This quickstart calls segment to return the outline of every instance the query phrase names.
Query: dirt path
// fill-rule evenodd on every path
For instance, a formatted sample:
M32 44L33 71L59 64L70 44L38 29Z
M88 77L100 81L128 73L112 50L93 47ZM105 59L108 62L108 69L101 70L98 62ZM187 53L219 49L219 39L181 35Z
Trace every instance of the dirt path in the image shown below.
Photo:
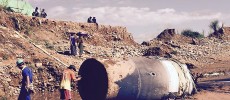
M195 99L200 100L229 100L230 98L230 93L222 93L214 92L206 91L202 91L200 92L194 96Z
M230 98L230 75L227 75L223 76L211 78L201 79L206 81L200 81L198 85L198 88L200 91L192 97L196 98L194 99L201 100L229 100ZM222 78L223 77L225 78Z

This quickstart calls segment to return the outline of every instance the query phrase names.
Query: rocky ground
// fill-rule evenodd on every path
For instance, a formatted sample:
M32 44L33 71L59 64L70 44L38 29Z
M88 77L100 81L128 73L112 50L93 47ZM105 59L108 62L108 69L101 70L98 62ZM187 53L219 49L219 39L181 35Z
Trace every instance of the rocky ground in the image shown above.
M24 16L20 14L8 12L0 8L0 84L0 100L6 98L10 100L16 98L19 92L20 88L19 82L21 77L19 69L14 65L17 58L24 58L28 66L32 68L34 73L34 80L35 90L38 92L32 97L47 100L55 100L59 97L50 96L50 94L56 94L58 91L58 87L62 70L68 65L73 64L79 68L83 61L88 58L105 59L124 58L140 56L161 56L176 59L188 65L197 81L198 93L188 98L188 99L209 100L228 100L230 97L230 66L229 68L230 62L230 40L211 38L193 39L176 34L172 30L168 31L166 30L161 33L158 37L146 42L141 45L136 43L133 39L131 33L127 32L126 27L101 25L97 26L94 24L57 21L50 19L35 18ZM84 38L84 43L85 49L83 57L73 56L68 55L69 45L68 35L67 32L84 32L89 34L89 36ZM76 98L81 98L76 93Z

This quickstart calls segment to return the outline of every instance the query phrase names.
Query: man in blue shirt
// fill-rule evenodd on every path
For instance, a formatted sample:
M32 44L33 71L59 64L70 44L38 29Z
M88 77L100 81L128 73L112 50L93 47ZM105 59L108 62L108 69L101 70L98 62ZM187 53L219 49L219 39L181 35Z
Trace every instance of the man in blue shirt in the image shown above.
M16 63L18 68L22 70L22 75L21 88L20 93L18 99L19 100L31 100L30 94L34 92L33 90L32 79L33 78L32 71L29 67L26 66L23 60L24 59L18 59Z
M76 42L74 34L76 33L70 33L70 47L71 55L74 55L75 56L77 52L76 50L76 46L75 42Z

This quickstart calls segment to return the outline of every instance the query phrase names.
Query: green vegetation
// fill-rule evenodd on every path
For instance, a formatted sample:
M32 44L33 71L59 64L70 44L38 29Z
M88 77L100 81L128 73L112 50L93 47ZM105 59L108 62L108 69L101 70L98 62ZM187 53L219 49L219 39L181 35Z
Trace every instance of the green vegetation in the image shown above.
M209 26L213 31L214 33L218 33L219 29L220 31L219 21L217 20L215 20L211 22Z
M54 50L54 45L53 45L47 41L45 41L45 45L47 49Z
M0 0L0 5L2 5L3 9L4 9L11 12L13 11L14 12L21 13L26 15L30 15L31 17L33 10L33 6L32 8L31 4L24 0Z
M28 36L32 34L33 33L31 28L29 27L27 27L24 33L25 34Z
M8 60L9 58L9 56L5 54L4 54L2 58L4 60Z
M14 10L10 7L4 7L5 10L10 12L14 12Z
M0 6L0 11L2 11L4 7L1 5Z
M7 6L9 2L9 0L0 0L0 10L4 9L5 10L11 12L13 12L13 9L11 7L7 7Z
M171 54L177 55L179 53L176 51L172 51Z
M187 30L183 30L181 34L188 37L195 38L204 38L204 35L199 33L200 32L195 32L189 29L185 29Z
M0 97L0 100L7 100L7 97Z
M222 27L223 29L223 24L221 27L218 20L215 20L211 22L209 26L213 31L213 33L209 33L211 34L208 36L213 37L220 38L221 39L223 35L223 32L224 34Z

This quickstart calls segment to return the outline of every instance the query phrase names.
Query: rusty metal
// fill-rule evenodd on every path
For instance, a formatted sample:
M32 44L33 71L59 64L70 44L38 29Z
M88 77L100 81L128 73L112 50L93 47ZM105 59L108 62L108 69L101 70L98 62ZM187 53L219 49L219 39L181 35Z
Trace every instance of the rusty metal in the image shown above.
M117 100L144 100L163 99L168 98L171 96L182 96L189 93L188 89L182 89L184 90L182 94L179 94L179 88L177 92L170 92L173 90L169 90L170 84L170 78L172 78L166 70L167 65L162 64L162 59L141 57L136 58L132 58L125 60L124 59L118 60L107 60L99 61L95 59L88 59L84 61L80 68L79 73L83 79L79 81L78 87L80 95L83 100L102 100L106 99ZM174 62L171 60L165 60L167 61ZM193 80L187 80L188 82Z

